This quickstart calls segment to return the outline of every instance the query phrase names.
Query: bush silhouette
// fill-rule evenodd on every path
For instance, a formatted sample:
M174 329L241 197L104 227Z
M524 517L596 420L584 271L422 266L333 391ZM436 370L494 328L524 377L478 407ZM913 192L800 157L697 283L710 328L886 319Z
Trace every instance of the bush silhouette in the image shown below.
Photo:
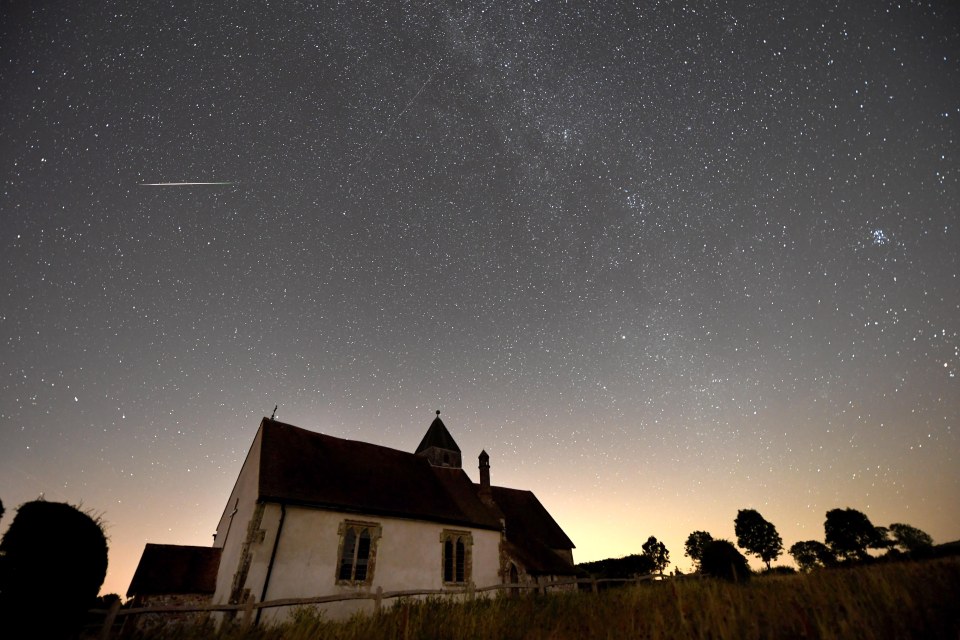
M577 565L578 568L586 572L595 578L633 578L639 576L651 574L656 568L652 559L646 555L633 554L620 558L612 558L584 563Z
M95 602L107 570L107 541L98 521L70 504L38 500L21 504L0 545L0 619L11 621L20 620L29 625L33 637L54 639L75 637L84 621L84 614Z
M747 559L742 555L730 541L719 539L710 542L704 546L700 566L701 573L734 582L743 582L749 580L751 573Z

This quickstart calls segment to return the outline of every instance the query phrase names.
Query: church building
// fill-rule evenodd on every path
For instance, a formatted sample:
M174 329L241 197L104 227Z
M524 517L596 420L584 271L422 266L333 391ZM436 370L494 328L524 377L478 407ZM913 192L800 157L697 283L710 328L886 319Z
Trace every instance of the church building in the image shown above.
M253 598L256 602L365 592L431 589L457 591L509 583L544 584L575 576L571 541L532 492L491 485L489 455L482 450L478 457L479 483L474 483L462 469L461 451L438 413L414 453L362 442L333 437L266 418L261 423L217 527L214 544L220 555L212 604L238 604ZM358 610L372 610L371 600L349 600L323 605L324 615L334 619L346 617ZM291 607L261 609L260 620L279 620L290 614Z

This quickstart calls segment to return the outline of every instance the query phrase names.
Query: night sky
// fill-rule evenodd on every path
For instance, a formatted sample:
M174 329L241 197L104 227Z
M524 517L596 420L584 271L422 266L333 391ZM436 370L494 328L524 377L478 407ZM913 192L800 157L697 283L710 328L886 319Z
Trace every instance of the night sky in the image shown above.
M270 415L307 429L413 451L439 408L474 481L479 450L490 452L493 484L533 490L573 540L577 562L635 553L650 534L666 542L675 566L688 569L682 543L693 529L732 539L737 509L754 508L776 525L786 544L822 537L827 509L859 508L877 525L906 521L944 542L960 538L960 8L956 2L655 2L489 0L470 2L242 2L231 11L215 2L3 2L0 17L0 492L8 526L18 505L34 498L72 502L103 516L111 543L110 569L102 591L125 593L145 542L208 545L261 418Z

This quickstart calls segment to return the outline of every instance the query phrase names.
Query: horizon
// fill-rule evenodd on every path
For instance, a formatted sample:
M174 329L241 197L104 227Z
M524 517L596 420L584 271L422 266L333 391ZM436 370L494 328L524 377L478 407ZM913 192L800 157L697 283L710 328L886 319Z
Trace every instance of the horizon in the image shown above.
M687 535L696 530L705 530L712 534L715 539L725 539L736 545L737 541L733 531L733 522L739 509L753 508L746 504L732 510L728 523L724 523L721 528L729 529L725 534L718 535L708 528L694 526L685 533L676 533L684 527L665 527L668 537L662 536L653 531L639 535L634 542L635 548L629 546L630 542L625 543L624 550L608 555L603 555L604 544L602 539L591 539L589 549L596 556L585 559L578 557L579 545L574 547L574 563L578 565L602 560L622 558L631 555L642 555L640 547L650 535L665 543L670 553L670 562L664 573L671 573L678 568L684 573L691 573L694 569L691 560L684 555L685 549L684 545ZM134 558L132 566L128 563L119 569L108 564L108 577L101 590L100 596L116 593L126 600L126 589L132 579L139 557L139 552ZM822 524L826 510L821 517L821 524L819 532L807 528L811 523L806 521L802 530L812 532L806 538L789 539L777 522L773 520L760 510L763 515L776 526L784 541L782 555L772 563L771 567L784 566L796 568L796 564L788 551L792 543L804 540L815 540L824 541L824 534ZM491 485L531 491L544 505L564 531L572 538L575 545L577 545L577 538L551 508L534 487L520 486L513 484L503 484L496 481L495 462L491 455ZM92 506L74 505L94 517L105 521L105 532L110 543L109 527L109 518ZM190 546L213 547L213 540L206 544L198 542L173 542L166 540L146 538L143 544L181 544ZM920 524L907 520L895 518L889 522L877 522L869 512L864 512L875 526L887 526L894 522L905 522L929 533L931 532ZM763 571L764 565L759 559L744 549L738 547L746 558L754 571ZM12 508L5 502L6 514L0 524L0 530L5 532L16 512L16 507ZM461 467L475 485L479 483L479 468L473 468L466 463ZM208 514L212 531L219 519L221 511L227 507L229 488L223 498L223 507L214 514ZM285 424L317 433L331 434L315 430L277 417L272 419ZM931 533L934 539L934 545L947 544L960 541L960 539L944 540ZM414 454L415 444L407 449L389 448ZM123 583L124 579L126 583L122 590L107 588L108 584L114 587ZM432 417L424 422L423 433L426 433L427 429L432 421ZM839 504L826 508L858 508ZM448 425L448 429L457 441L456 431ZM355 437L332 436L355 441ZM415 438L410 442L419 442L423 434ZM260 420L271 420L269 416L264 415ZM581 529L575 523L572 528L577 531ZM241 466L246 455L246 451L240 461ZM714 520L715 524L721 524L723 520ZM386 446L375 442L368 442L375 445ZM252 446L253 434L249 440ZM871 551L874 556L879 552ZM235 471L239 474L240 466ZM42 499L50 499L44 495ZM258 428L261 421L257 421ZM810 520L817 520L814 516ZM691 524L695 520L688 520Z

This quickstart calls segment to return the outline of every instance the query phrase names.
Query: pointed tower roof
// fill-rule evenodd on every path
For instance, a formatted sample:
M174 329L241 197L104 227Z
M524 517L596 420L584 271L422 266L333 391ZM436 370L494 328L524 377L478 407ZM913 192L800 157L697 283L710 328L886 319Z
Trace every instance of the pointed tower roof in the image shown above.
M426 433L416 450L416 453L421 453L432 447L440 449L452 451L460 453L461 451L444 424L439 417L441 411L437 410L436 417L429 427Z

